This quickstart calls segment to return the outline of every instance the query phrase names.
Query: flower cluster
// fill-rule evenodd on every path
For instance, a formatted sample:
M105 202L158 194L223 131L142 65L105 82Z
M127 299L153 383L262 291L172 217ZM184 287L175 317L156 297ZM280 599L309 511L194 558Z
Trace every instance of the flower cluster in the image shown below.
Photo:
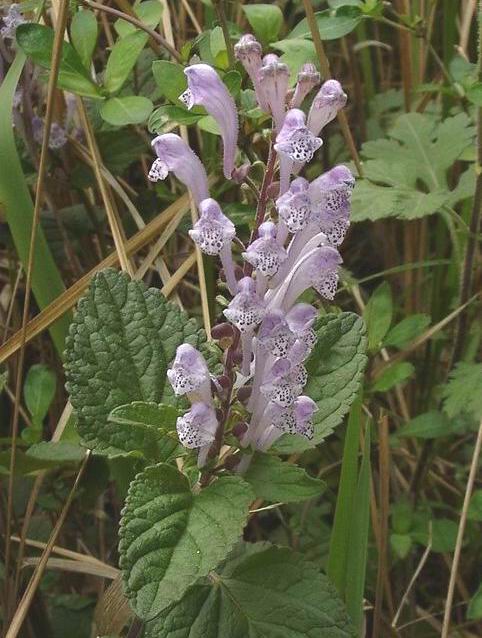
M233 297L223 312L230 325L230 344L227 355L231 363L238 357L241 365L237 375L226 369L226 376L250 415L237 434L242 446L266 451L283 433L297 434L311 439L313 435L312 417L317 404L302 393L307 381L305 362L317 342L313 328L317 312L313 306L299 302L299 296L312 287L325 299L333 300L337 287L338 270L342 260L338 250L349 226L350 201L355 179L345 166L336 166L311 182L297 175L305 163L310 161L322 144L320 133L346 103L346 96L337 80L329 80L322 84L312 101L307 116L300 107L321 79L313 64L303 65L294 91L289 91L289 70L273 53L262 57L261 46L252 35L244 35L235 47L235 53L251 79L259 107L273 118L274 148L279 164L279 190L276 202L276 217L263 219L241 254L245 262L244 271L236 263L233 253L233 242L241 244L233 224L216 201L210 197L206 172L201 162L185 141L173 133L159 135L152 143L157 155L149 174L151 181L164 180L170 171L189 189L199 212L199 219L188 233L203 253L220 257L227 288ZM188 448L199 448L199 466L203 465L219 429L218 413L227 422L232 392L222 411L216 411L213 391L220 400L227 393L211 378L203 355L185 343L178 350L168 377L176 395L187 395L192 408L177 421L179 440ZM202 105L218 124L223 140L223 167L226 178L234 178L238 122L235 103L215 70L205 64L194 64L184 69L189 87L179 98L187 107Z

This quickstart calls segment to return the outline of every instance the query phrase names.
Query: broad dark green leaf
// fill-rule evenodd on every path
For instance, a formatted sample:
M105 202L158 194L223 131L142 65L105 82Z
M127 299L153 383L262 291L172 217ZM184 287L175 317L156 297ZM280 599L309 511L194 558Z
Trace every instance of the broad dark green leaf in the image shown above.
M162 402L173 403L172 393L165 388L167 366L174 357L177 346L186 341L197 348L205 342L205 333L175 305L167 302L158 289L147 289L143 283L131 280L127 274L108 269L99 273L94 277L87 293L78 305L67 341L65 369L69 394L78 419L78 430L86 445L98 452L113 455L143 450L146 444L144 429L126 429L107 420L113 408L135 401Z
M148 625L146 638L215 638L355 638L354 630L340 598L326 576L320 572L318 566L305 560L303 556L288 549L272 547L230 562L218 573L211 573L209 578L191 587L179 602L166 609L154 622Z
M406 347L426 330L430 324L431 318L425 314L415 314L405 318L389 330L383 341L383 345L402 349Z
M384 282L376 288L365 307L364 318L367 327L368 349L370 351L377 350L381 347L381 343L391 325L393 309L392 296L390 287L387 282Z
M127 96L123 97L110 98L101 104L100 111L102 118L107 122L115 126L122 126L130 124L139 124L145 122L151 113L153 108L153 104L148 98L141 96Z
M294 502L317 497L324 491L325 485L322 481L308 475L305 470L293 464L281 461L278 457L270 455L257 453L253 459L243 478L251 485L256 496L274 502Z
M114 45L108 59L104 76L104 87L111 94L119 91L127 79L137 61L140 54L148 40L148 35L142 31L136 31L122 38L119 38Z
M184 73L183 68L180 64L164 60L158 60L152 63L152 70L154 78L162 95L175 104L179 106L182 104L178 99L181 94L187 89L187 79Z
M442 412L432 411L419 415L400 427L395 434L396 437L412 437L424 439L429 439L452 435L456 430L452 421Z
M56 389L56 375L49 367L43 364L35 364L29 368L25 381L23 390L25 402L34 424L40 426L45 417L54 398Z
M94 13L88 10L81 10L73 15L70 30L72 43L78 54L84 67L88 69L90 65L97 41L98 31L97 19Z
M276 40L283 24L283 14L281 10L277 5L271 4L249 4L242 7L247 19L253 30L256 36L262 43L266 45Z
M321 39L326 40L338 39L352 32L357 26L363 18L360 10L356 7L345 7L337 10L338 11L327 10L316 13L315 15ZM311 32L306 17L295 26L286 38L302 38L311 37Z
M371 387L371 391L376 392L385 392L397 385L405 382L414 374L415 370L414 366L409 362L402 361L393 363L383 370L379 377L376 379Z
M29 447L26 453L28 457L41 461L51 462L56 464L69 463L76 463L82 460L85 454L85 450L77 444L65 441L51 442L53 441L42 441Z
M100 90L91 80L88 71L82 63L80 56L71 44L64 42L62 46L62 52L59 70L58 83L59 87L87 97L98 98L102 97ZM25 23L18 27L16 33L17 41L20 47L33 62L46 69L50 69L54 37L54 33L52 29L46 26L32 23Z
M207 576L229 552L240 536L248 515L248 507L253 498L251 487L239 477L223 476L195 495L191 490L188 479L175 468L164 463L144 469L131 484L123 513L119 534L120 565L123 575L125 592L137 614L144 620L153 619L168 606L180 598L198 578Z

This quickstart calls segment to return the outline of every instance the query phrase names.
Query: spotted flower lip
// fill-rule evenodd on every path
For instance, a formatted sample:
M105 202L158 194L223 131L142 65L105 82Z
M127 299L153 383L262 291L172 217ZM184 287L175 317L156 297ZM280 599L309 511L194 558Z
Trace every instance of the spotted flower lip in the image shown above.
M289 351L296 341L296 335L290 327L284 312L278 309L266 313L266 314L260 327L257 338L260 346L274 356L282 358L287 356Z
M261 385L260 390L269 400L283 407L287 407L293 404L296 398L300 395L307 380L307 373L302 363L296 360L292 361L289 357L276 360L265 376L263 385Z
M312 214L311 219L326 236L330 244L337 246L341 244L349 226L349 219L351 204L351 197L355 182L353 175L347 167L339 165L319 177L312 182L309 189L312 206Z
M279 243L283 244L287 237L288 232L292 233L296 233L304 229L308 223L311 212L311 201L309 195L309 183L304 177L297 177L291 183L289 189L276 200L276 206L281 222L278 232L278 239Z
M278 56L274 54L268 54L263 58L262 65L258 72L258 83L262 98L261 108L266 111L272 114L274 121L276 130L280 131L285 117L286 109L286 98L290 75L288 66L280 61Z
M314 135L318 135L325 126L336 117L337 113L346 105L347 96L344 92L340 83L337 80L331 79L324 82L314 99L308 114L307 125L310 130Z
M267 221L260 225L258 232L259 238L254 241L243 254L244 259L254 266L261 274L268 277L273 275L277 272L279 267L287 257L286 251L278 242L276 238L277 234L277 230L276 226L273 222Z
M237 140L239 127L237 111L235 103L227 88L215 70L209 65L200 63L189 66L184 71L188 81L188 88L179 98L189 110L195 105L203 106L218 124L223 142L223 152L224 156L223 163L224 174L227 179L231 178L234 167Z
M236 326L241 333L252 332L261 322L265 314L265 303L256 292L256 285L254 281L251 277L244 277L238 283L238 292L224 312L227 319Z
M179 346L177 349L175 358L171 367L167 372L168 379L176 395L180 396L186 395L192 400L198 400L199 398L206 403L212 403L210 387L210 376L207 364L202 354L196 348L186 343Z
M276 142L274 148L280 156L280 195L283 195L288 189L290 176L293 171L294 163L303 163L311 160L315 152L322 144L322 140L314 135L306 126L306 117L302 110L294 108L288 111L284 120L283 126L276 138Z
M318 409L316 404L310 397L301 394L293 403L288 410L284 410L275 404L268 405L266 418L274 428L276 428L280 433L301 435L311 440L314 434L311 420L313 415Z
M203 200L209 197L208 183L205 169L198 157L181 137L172 133L167 133L156 137L151 143L158 157L154 162L149 173L149 179L154 182L165 179L170 171L177 177L191 192L197 206Z
M212 406L202 402L194 402L191 409L182 416L178 417L176 424L176 428L180 442L185 447L189 449L201 448L198 465L203 466L210 446L214 442L218 426L218 422L216 417L216 413Z
M237 288L237 283L231 249L231 243L236 234L235 226L224 214L215 199L207 198L199 203L200 218L189 232L190 236L199 247L202 252L209 255L219 255L223 266L226 278L226 283L232 295L236 294Z
M297 82L293 96L290 105L291 108L299 108L301 105L304 99L312 89L320 83L320 74L313 63L306 63L301 68L297 77Z

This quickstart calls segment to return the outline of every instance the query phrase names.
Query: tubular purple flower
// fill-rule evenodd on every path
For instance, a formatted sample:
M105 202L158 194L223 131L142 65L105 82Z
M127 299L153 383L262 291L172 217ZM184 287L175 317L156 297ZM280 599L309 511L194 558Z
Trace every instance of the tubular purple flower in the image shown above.
M262 97L263 103L260 102L260 107L264 110L271 113L274 120L276 130L280 131L283 124L286 111L286 98L290 75L288 66L280 62L278 56L274 54L268 54L263 59L262 65L258 72L258 81L259 87Z
M298 74L296 87L290 104L290 108L299 108L301 105L304 99L312 89L320 83L320 75L313 63L306 63L301 68Z
M317 341L316 334L312 328L317 315L317 311L313 306L303 303L298 303L293 306L286 315L286 320L290 329L306 347L309 354Z
M346 105L347 97L340 84L337 80L332 79L324 82L314 99L308 114L307 126L314 135L318 135L325 126L336 117L338 111Z
M277 272L279 267L287 257L286 251L278 242L276 238L277 232L277 227L273 222L267 221L260 225L258 232L259 237L252 243L242 255L247 262L254 266L258 273L268 278Z
M276 205L280 220L279 221L277 239L280 244L284 244L289 232L296 233L304 228L307 224L310 217L311 209L311 203L309 195L309 183L305 178L297 177L291 183L289 189L276 200Z
M296 397L300 395L307 380L307 371L298 359L292 360L289 358L283 358L275 361L273 365L268 371L260 388L262 394L266 396L268 400L278 404L283 407L287 407L293 404Z
M190 109L195 105L203 106L206 110L216 121L219 127L223 141L224 163L224 174L227 179L231 178L234 166L239 125L236 105L226 86L217 73L210 65L200 63L189 66L184 71L188 81L188 89L178 98Z
M182 445L189 449L194 449L199 448L198 467L202 467L205 463L210 448L215 439L218 426L215 410L211 406L201 402L195 402L189 411L177 419L176 426L179 439Z
M255 92L258 103L263 110L269 112L269 106L266 102L263 92L260 86L259 76L259 71L262 65L262 49L261 45L252 34L244 34L234 47L235 56L241 63L251 79Z
M199 207L200 213L200 217L189 234L193 240L205 254L212 255L219 255L223 266L226 277L226 282L231 293L236 295L237 287L237 283L231 249L231 243L236 234L235 226L223 213L218 203L213 198L207 198L200 202Z
M284 408L272 402L268 404L263 415L262 420L255 434L254 446L258 449L265 451L279 438L284 434L299 435L303 436L309 440L313 439L314 431L313 425L311 420L314 413L318 408L315 402L307 396L301 395L288 408Z
M283 195L288 189L290 176L293 170L294 162L303 163L311 160L315 152L322 144L322 140L314 136L306 126L306 115L299 109L290 109L286 115L282 129L278 133L274 147L280 156L280 195Z
M224 312L227 319L237 327L241 334L241 341L243 358L242 371L244 375L249 375L251 360L253 335L256 328L264 318L265 312L265 304L263 300L256 292L256 282L250 277L244 277L238 283L238 292Z
M186 142L176 134L168 133L156 137L152 142L152 146L159 157L154 162L149 173L149 179L154 182L165 179L170 171L177 177L191 192L194 200L197 206L203 200L209 197L207 177L204 167L199 159Z
M337 246L341 244L348 228L351 203L351 197L355 182L353 175L347 167L339 165L314 180L311 184L309 190L312 207L312 214L311 219L326 236L330 244Z
M257 339L260 346L265 350L275 357L286 357L289 351L296 341L297 336L294 330L291 329L284 313L280 310L275 310L267 312L258 332Z
M212 404L210 375L208 367L202 354L196 348L186 343L181 345L177 348L175 358L171 367L167 372L168 379L176 395L181 396L186 394L191 401L202 401L209 404Z

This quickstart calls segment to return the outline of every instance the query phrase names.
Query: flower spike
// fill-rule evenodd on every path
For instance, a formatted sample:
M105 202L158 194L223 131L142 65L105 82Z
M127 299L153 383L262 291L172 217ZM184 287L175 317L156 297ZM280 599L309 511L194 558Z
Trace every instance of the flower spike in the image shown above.
M259 103L262 109L271 113L275 123L276 130L280 131L284 120L286 109L286 96L288 88L289 78L289 70L288 66L280 62L278 56L274 54L268 54L263 59L262 65L258 72L258 81L263 103Z
M242 253L244 259L254 266L257 271L267 277L274 275L278 270L279 267L287 257L286 251L278 242L276 238L277 231L276 226L273 222L267 221L260 225L258 232L259 238L249 245L248 249Z
M301 105L304 99L312 89L320 83L320 75L315 66L311 63L305 63L302 67L297 76L297 82L293 96L290 105L291 108L299 108Z
M336 117L337 113L346 105L347 97L338 81L332 79L325 82L322 86L313 100L308 116L307 125L310 130L314 135L318 135L325 126Z
M185 395L192 400L201 400L208 403L212 402L211 394L210 375L206 362L203 356L199 351L189 344L186 343L181 345L177 349L175 358L171 367L167 372L168 379L176 395L180 396Z
M289 178L293 170L294 162L303 163L311 160L315 152L322 144L322 140L314 135L306 126L305 122L306 120L305 114L299 109L292 109L287 112L283 126L276 138L276 142L274 148L280 155L280 195L284 194L288 190L289 182Z
M200 218L189 232L189 234L193 240L205 254L212 255L219 255L221 259L225 273L228 287L233 295L236 294L237 286L231 249L231 243L236 234L235 226L223 213L218 203L213 198L207 198L200 203L199 208L201 214Z
M235 103L227 88L215 70L207 64L195 64L187 67L184 71L188 81L188 88L180 97L189 110L195 105L203 106L206 110L216 121L220 129L223 142L224 162L224 176L230 180L234 168L234 164L239 125L237 112Z
M149 179L154 182L165 179L169 172L173 172L176 177L190 190L197 205L203 200L209 197L207 178L206 172L201 162L197 156L183 139L177 135L172 133L168 133L156 137L151 143L158 156L154 162L149 173Z

